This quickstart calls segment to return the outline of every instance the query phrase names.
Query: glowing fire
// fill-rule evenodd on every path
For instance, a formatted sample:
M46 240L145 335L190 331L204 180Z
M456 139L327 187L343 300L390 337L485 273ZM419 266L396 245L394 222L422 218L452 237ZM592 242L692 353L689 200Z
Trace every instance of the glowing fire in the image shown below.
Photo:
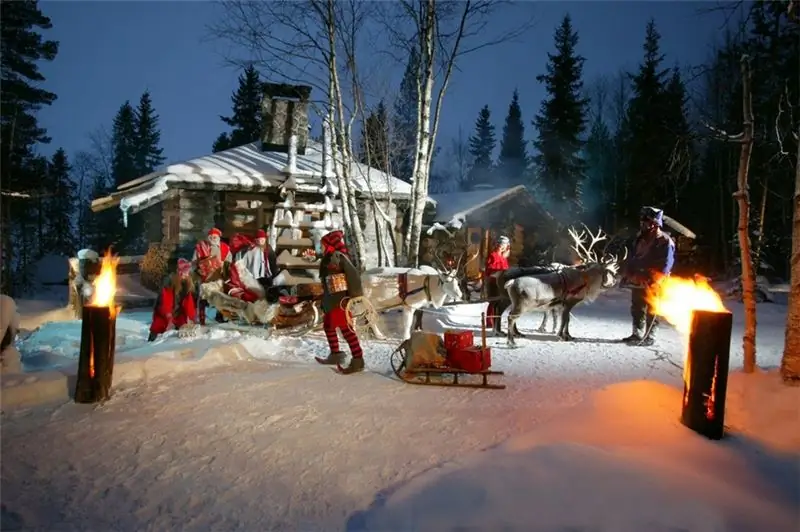
M647 296L647 302L654 310L655 314L662 317L671 324L681 333L688 336L691 331L692 312L698 310L720 312L727 312L721 298L708 283L705 278L698 276L693 279L674 277L663 278L655 285L655 289L648 292Z
M91 306L115 308L114 300L116 292L116 269L119 262L119 257L111 255L110 251L107 251L102 260L101 271L93 282L94 291L89 305Z
M688 340L691 332L692 312L697 311L727 312L721 298L708 283L707 279L701 276L697 276L693 279L689 279L677 277L662 277L652 290L648 290L646 297L648 303L654 310L654 314L662 317L676 328L684 336L687 343L684 365L684 381L687 392L690 386L690 370L688 362ZM706 417L712 420L714 413L713 396L716 385L716 368L706 403ZM684 393L684 405L688 400L688 393Z

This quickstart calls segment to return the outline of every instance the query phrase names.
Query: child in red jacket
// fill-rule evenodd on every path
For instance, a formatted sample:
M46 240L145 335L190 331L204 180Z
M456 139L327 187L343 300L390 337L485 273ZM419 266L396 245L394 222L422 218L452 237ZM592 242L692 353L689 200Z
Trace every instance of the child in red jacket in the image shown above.
M487 298L491 299L500 297L500 288L492 274L509 269L508 257L510 252L510 239L505 236L500 236L497 241L495 249L487 256L484 271L484 279L486 284ZM500 325L501 317L497 316L496 324L494 315L498 306L495 301L491 301L487 307L486 326L487 329L494 329L498 334L500 331Z
M179 259L176 272L168 277L157 299L153 314L148 341L154 341L159 334L163 334L172 326L178 329L191 322L196 322L196 309L194 297L194 284L191 277L192 263L184 259Z

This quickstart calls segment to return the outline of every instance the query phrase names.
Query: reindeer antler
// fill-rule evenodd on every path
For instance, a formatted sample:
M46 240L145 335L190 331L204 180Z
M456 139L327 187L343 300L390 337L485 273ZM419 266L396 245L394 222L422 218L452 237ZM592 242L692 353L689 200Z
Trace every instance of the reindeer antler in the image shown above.
M438 248L434 248L432 253L435 259L439 266L439 269L444 272L448 272L449 270L450 269L446 266L446 262L441 258L439 249Z
M571 247L578 255L583 262L590 263L595 263L599 262L596 253L592 250L596 244L607 239L607 236L600 227L595 235L585 224L582 224L584 228L579 235L574 228L570 227L567 231L574 241L575 245ZM587 233L591 241L587 247L585 241Z
M466 250L460 254L455 266L454 271L459 272L461 267L461 262L466 255ZM465 267L471 262L477 258L479 254L479 251L476 251L473 255L466 260L463 265Z

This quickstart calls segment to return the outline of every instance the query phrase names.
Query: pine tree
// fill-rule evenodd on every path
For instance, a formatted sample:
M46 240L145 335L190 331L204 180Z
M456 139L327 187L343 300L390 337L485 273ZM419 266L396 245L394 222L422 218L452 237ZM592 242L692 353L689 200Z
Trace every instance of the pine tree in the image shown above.
M30 257L30 242L20 240L35 235L30 229L38 216L32 198L44 192L45 166L33 150L37 144L50 142L45 129L38 124L36 114L42 107L51 105L56 98L55 94L42 88L45 79L39 70L39 61L53 61L58 53L58 42L43 39L39 31L52 28L50 19L42 14L36 1L0 2L0 36L2 55L1 75L2 79L2 112L0 116L0 182L3 193L0 206L3 259L1 263L0 291L14 295L25 289L26 280L25 275Z
M392 118L391 145L391 174L405 181L410 182L413 174L417 129L417 84L416 80L420 62L417 49L412 49L401 83L398 97L394 105L394 110Z
M263 92L263 85L258 72L253 65L249 65L238 78L238 87L231 97L233 114L229 117L220 116L221 120L233 129L228 135L224 133L217 138L213 146L214 153L220 151L257 141L261 137L263 130L262 106Z
M658 188L659 204L666 210L675 212L684 196L693 196L688 187L691 183L696 156L692 138L692 133L688 117L688 100L685 87L679 69L675 67L666 85L663 100L664 135L670 149L667 154L666 177Z
M496 146L495 130L494 126L491 122L491 113L487 104L480 111L476 122L474 135L469 138L469 151L473 159L472 166L467 178L467 182L464 187L468 189L474 188L477 185L482 185L493 184L493 153Z
M585 176L586 166L583 156L584 141L582 137L585 130L588 100L582 96L582 72L585 59L577 53L578 36L571 25L571 17L567 13L554 34L556 54L548 54L547 74L537 76L538 81L544 83L548 95L541 105L540 111L533 122L538 131L538 139L533 143L538 153L534 158L541 183L553 201L551 208L565 218L573 219L583 212L582 187Z
M642 205L658 204L658 188L662 188L665 176L668 170L669 156L673 147L665 133L664 123L665 103L665 87L669 71L661 68L664 57L660 52L660 35L656 29L654 20L650 20L647 25L644 46L644 59L637 73L632 76L632 96L627 109L625 134L622 140L626 161L624 182L625 190L624 200L621 206L621 216L632 223Z
M65 151L60 148L53 155L49 163L48 187L50 191L44 206L46 231L44 240L49 253L55 253L69 256L75 251L75 237L73 223L73 215L76 203L76 186L70 175L72 170Z
M374 168L389 173L388 114L383 100L381 100L375 110L366 118L362 134L360 150L359 149L361 162Z
M221 133L217 138L212 145L212 149L213 153L215 153L226 150L232 147L230 138L227 133Z
M602 117L597 116L592 124L585 148L585 159L587 167L585 192L588 197L596 198L595 203L584 202L587 218L593 222L598 223L609 230L613 230L613 217L611 216L616 198L615 165L615 145L613 136Z
M159 118L153 106L149 91L145 91L142 95L135 113L134 125L136 168L137 177L145 175L154 171L165 162L165 158L160 143L160 130L158 124Z
M527 171L528 163L528 158L524 136L524 127L519 100L518 92L515 88L503 129L503 135L500 146L500 151L496 173L499 180L514 184L520 184Z
M113 181L115 188L140 176L138 164L142 159L139 155L139 144L137 136L137 120L136 113L128 100L127 100L120 108L113 122L111 137L112 151L112 169ZM129 215L127 227L123 226L123 216L115 209L113 223L110 214L107 223L115 228L115 237L112 244L118 253L125 254L134 252L141 234L144 230L144 225L140 215Z

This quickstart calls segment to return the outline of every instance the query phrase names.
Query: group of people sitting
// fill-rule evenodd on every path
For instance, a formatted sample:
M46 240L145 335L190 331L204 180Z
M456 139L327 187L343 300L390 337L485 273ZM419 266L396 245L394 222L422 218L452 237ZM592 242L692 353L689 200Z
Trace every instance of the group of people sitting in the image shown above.
M149 341L153 341L171 327L178 329L189 323L205 325L208 303L200 297L200 284L218 281L224 294L249 302L264 298L277 300L277 292L271 289L278 270L276 252L267 244L267 233L259 229L253 239L238 233L227 243L223 241L220 229L212 228L205 239L196 244L192 259L178 258L176 270L167 277L158 295L150 329ZM224 316L218 311L215 317L216 322L225 322Z

